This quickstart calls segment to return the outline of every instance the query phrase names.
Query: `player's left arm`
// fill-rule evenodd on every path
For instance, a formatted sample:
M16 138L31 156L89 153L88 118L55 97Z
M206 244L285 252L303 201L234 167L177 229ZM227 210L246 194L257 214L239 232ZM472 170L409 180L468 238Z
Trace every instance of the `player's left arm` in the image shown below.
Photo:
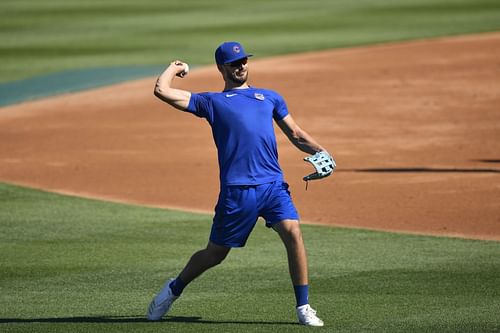
M294 145L301 151L309 154L313 154L320 151L326 151L326 149L320 145L317 141L304 130L300 128L290 114L288 114L282 119L276 122L283 132Z

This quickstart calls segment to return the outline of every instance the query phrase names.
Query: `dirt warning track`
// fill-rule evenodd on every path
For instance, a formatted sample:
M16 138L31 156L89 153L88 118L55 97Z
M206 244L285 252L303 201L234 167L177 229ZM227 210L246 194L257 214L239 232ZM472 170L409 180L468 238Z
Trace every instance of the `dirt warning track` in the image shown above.
M311 172L310 166L301 160L305 156L295 149L282 134L278 135L280 162L303 220L312 223L441 235L500 240L500 33L487 34L318 52L265 59L259 59L256 49L250 64L250 83L254 86L278 90L285 98L296 121L335 155L339 167L333 176L323 181L311 182L307 191L301 177ZM205 121L175 110L153 97L154 77L88 91L0 108L0 181L92 197L151 205L211 212L217 198L218 180L216 154L209 127ZM192 71L187 78L175 80L175 86L197 92L221 90L223 84L214 65Z

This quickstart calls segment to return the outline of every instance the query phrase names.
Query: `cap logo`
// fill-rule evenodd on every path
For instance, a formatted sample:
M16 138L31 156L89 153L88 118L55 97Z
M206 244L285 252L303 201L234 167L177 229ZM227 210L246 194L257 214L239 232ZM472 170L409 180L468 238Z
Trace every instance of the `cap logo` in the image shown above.
M233 45L233 52L238 53L240 53L241 50L239 46L235 45L234 47Z

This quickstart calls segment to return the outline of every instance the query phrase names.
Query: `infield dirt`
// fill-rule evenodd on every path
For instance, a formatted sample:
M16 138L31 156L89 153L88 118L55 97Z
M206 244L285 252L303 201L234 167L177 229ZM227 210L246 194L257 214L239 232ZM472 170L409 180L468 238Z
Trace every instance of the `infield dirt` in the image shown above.
M276 90L284 96L294 119L336 157L338 168L333 176L323 181L310 182L307 192L301 177L313 171L302 159L304 154L296 150L282 134L278 134L280 161L302 219L306 222L383 230L500 240L500 33L486 34L317 52L264 59L259 59L257 50L251 50L255 55L250 64L250 84ZM203 120L173 109L152 96L156 76L98 89L0 108L0 181L89 197L198 211L211 212L218 194L218 172L215 149L208 124ZM188 78L175 80L176 87L196 92L221 90L223 86L215 65L190 71ZM165 59L166 64L175 59Z

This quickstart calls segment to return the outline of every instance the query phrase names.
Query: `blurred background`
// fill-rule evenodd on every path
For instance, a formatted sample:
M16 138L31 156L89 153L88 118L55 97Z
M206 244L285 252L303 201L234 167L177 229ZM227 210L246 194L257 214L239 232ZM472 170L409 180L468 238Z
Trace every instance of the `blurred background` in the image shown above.
M155 73L174 57L186 59L191 63L197 65L212 63L212 52L206 52L225 40L238 40L251 50L258 50L259 57L347 46L500 30L500 0L307 0L240 1L168 0L1 0L0 8L0 84L68 70L98 69L87 76L94 77L100 73L105 78L121 76L125 79Z

